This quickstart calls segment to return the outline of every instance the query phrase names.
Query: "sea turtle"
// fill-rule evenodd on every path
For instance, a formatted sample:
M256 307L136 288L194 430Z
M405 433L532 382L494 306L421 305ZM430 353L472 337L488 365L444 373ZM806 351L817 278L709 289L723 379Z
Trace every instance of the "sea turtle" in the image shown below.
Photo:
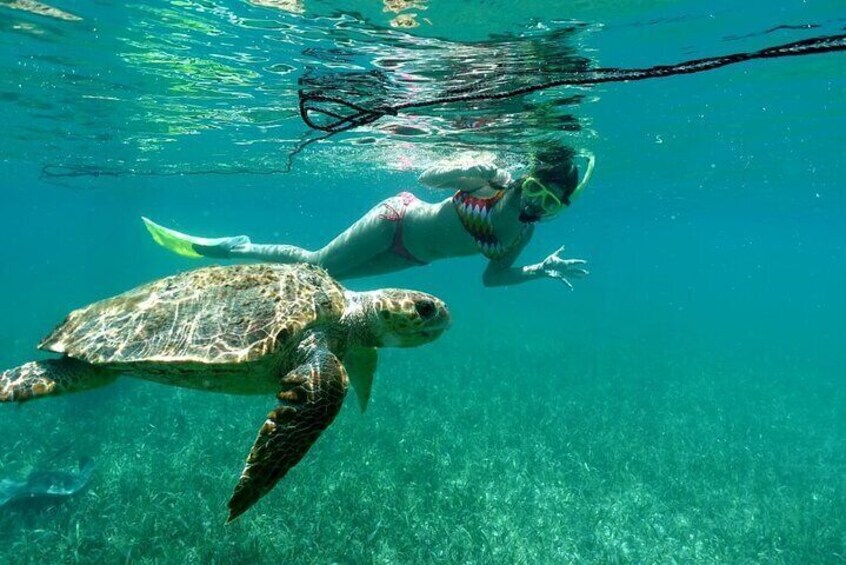
M40 349L64 354L62 358L34 361L0 373L0 401L22 401L53 394L85 390L111 383L121 373L162 383L205 390L239 394L276 393L278 402L262 425L228 505L230 522L264 496L302 457L338 413L351 380L362 410L366 408L377 358L376 347L412 347L433 341L449 326L450 317L444 302L423 292L396 289L356 292L346 290L318 266L254 264L207 267L164 278L75 311L39 344Z

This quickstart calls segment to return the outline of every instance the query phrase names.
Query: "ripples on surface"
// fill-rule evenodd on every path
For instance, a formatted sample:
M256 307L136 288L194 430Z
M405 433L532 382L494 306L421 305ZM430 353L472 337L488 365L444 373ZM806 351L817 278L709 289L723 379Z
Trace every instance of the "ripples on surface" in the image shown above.
M507 9L497 1L473 8L432 6L425 2L353 1L341 13L337 2L259 1L237 3L179 0L122 5L103 1L75 8L74 14L27 0L0 3L1 70L7 78L0 87L0 102L10 119L3 154L50 167L47 172L90 174L273 171L284 170L288 153L304 140L316 136L302 124L297 109L298 89L317 90L367 106L429 99L458 91L494 93L560 77L596 65L587 43L602 26L544 18L549 3L529 2ZM589 89L565 88L502 101L434 107L397 118L387 118L307 148L299 169L317 169L320 161L392 168L413 168L458 149L495 147L498 154L519 161L538 144L553 140L581 147L589 142L592 125L578 106L590 100ZM418 26L401 29L394 20L400 14L413 15ZM624 8L604 2L618 16L654 1ZM621 31L661 24L664 20L636 22ZM573 12L603 16L579 4ZM488 36L489 30L508 30Z
M361 102L410 100L438 95L469 86L491 92L532 81L540 73L562 72L588 64L575 47L582 26L566 22L528 25L523 32L473 43L409 35L406 31L366 24L359 15L332 13L312 15L246 4L175 1L116 6L101 3L81 10L77 21L57 16L66 12L4 10L0 37L3 47L2 71L9 77L0 91L0 103L15 110L4 153L36 163L56 166L49 171L118 173L220 170L277 170L284 166L286 154L309 133L297 113L297 88L320 88ZM507 138L516 149L529 140L576 133L581 127L571 111L583 94L569 91L504 102L437 108L339 136L333 146L351 161L397 163L384 157L402 142L407 159L411 143L441 154L455 147L499 145Z

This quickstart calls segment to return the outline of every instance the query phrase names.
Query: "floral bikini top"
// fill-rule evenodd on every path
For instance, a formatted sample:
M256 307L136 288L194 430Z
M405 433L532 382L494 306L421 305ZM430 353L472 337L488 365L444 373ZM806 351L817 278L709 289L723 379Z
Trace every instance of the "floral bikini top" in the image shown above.
M522 239L528 224L524 224L523 229L509 245L503 244L495 234L491 218L491 212L504 195L505 190L499 190L490 197L475 197L472 193L458 190L454 195L452 200L461 222L466 231L473 237L477 247L486 258L493 260L499 259L516 247Z

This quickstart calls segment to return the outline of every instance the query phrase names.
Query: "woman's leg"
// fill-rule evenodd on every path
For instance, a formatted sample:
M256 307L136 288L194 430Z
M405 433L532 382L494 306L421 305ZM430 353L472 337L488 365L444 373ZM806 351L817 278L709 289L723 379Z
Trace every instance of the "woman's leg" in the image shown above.
M393 197L378 204L321 249L314 251L291 245L286 245L242 243L233 247L229 252L229 257L245 258L284 263L304 262L321 266L334 276L341 278L354 272L356 276L365 276L385 271L382 259L389 248L398 227L394 214L402 209L403 203L399 197ZM405 267L404 262L394 262L386 258L398 268Z
M394 256L389 250L400 221L409 202L402 196L394 196L378 204L324 247L314 252L297 246L281 244L255 244L245 235L212 239L187 235L159 225L146 218L144 222L157 243L179 254L190 257L229 258L240 258L282 263L302 262L322 266L334 276L365 276L398 270L410 266L405 258Z

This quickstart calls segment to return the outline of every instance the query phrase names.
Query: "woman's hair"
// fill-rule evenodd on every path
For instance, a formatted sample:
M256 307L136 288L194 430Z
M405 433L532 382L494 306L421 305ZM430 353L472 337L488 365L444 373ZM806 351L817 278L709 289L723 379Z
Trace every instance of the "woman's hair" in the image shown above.
M532 174L542 182L550 182L565 188L565 197L569 196L578 184L578 169L574 163L575 151L568 147L561 145L555 145L543 148L535 153L532 160Z

